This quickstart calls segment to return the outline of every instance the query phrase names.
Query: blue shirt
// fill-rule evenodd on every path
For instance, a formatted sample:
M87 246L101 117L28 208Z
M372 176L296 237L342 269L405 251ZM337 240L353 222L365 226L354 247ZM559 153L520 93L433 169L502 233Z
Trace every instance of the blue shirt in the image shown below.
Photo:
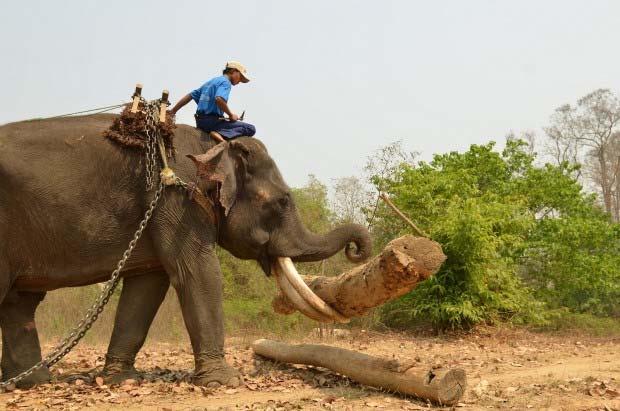
M220 97L227 101L228 101L229 96L232 85L227 76L223 75L214 78L210 80L197 89L191 92L190 94L192 98L197 104L197 113L202 114L218 114L219 116L223 116L223 111L216 105L216 97Z

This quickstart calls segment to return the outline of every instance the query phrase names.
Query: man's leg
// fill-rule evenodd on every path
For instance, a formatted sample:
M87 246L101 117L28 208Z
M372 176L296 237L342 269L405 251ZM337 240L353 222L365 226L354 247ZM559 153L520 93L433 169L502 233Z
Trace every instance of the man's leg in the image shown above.
M219 133L215 131L211 131L210 133L209 131L209 136L215 141L218 143L222 142L226 141L225 140Z
M226 139L232 139L237 137L246 136L251 137L255 135L256 131L255 127L251 124L240 121L222 121L217 124L217 128L213 131L217 131L220 135Z
M196 118L196 127L201 130L207 133L217 143L223 142L226 140L216 131L218 123L223 123L226 121L222 120L215 119L212 117L205 117L201 118Z
M196 119L196 127L210 134L213 139L220 142L220 136L227 140L243 136L253 137L256 132L254 125L241 121L235 121L233 122L212 117L205 117Z

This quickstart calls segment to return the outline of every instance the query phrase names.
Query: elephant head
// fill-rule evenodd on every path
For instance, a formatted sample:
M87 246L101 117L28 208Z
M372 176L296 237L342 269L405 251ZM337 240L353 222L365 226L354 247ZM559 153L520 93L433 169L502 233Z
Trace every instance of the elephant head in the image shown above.
M347 224L321 235L310 232L302 223L290 190L263 143L254 138L239 138L232 141L218 144L202 155L190 156L197 166L199 179L207 190L218 190L220 214L218 243L238 258L257 260L265 273L270 274L274 264L279 257L288 257L294 261L316 261L328 258L344 248L349 261L360 262L368 258L371 252L370 236L366 228L357 224Z

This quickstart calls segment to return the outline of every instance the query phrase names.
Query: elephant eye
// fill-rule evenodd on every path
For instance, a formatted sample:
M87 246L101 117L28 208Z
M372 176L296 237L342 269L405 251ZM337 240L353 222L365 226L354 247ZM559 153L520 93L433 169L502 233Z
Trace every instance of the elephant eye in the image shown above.
M283 195L269 199L263 202L263 209L275 217L279 217L282 212L290 207L291 201L289 194L288 193Z
M289 204L290 200L290 196L287 192L286 194L282 196L278 199L278 203L281 208L286 208Z

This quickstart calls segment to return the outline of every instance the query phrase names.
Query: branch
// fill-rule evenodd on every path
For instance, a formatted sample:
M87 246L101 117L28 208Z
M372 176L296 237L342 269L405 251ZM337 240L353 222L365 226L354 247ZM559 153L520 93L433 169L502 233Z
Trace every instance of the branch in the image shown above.
M406 216L394 205L385 193L381 193L380 196L393 211L405 222L410 226L411 226L416 234L423 237L429 238L430 236L420 229Z

